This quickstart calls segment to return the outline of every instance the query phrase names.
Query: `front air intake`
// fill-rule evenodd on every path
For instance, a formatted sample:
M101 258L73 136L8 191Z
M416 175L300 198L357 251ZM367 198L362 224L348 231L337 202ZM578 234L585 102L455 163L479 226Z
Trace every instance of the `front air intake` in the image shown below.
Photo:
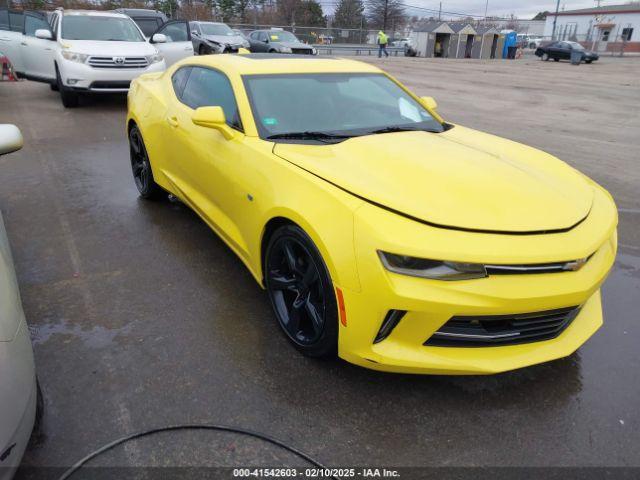
M407 312L403 310L393 310L388 311L383 321L379 331L374 340L374 344L378 343L382 341L389 336L394 329Z
M576 317L580 311L580 307L570 307L560 309L522 314L485 316L457 316L450 319L423 344L427 346L454 347L472 347L509 345L527 343L553 339L562 333Z

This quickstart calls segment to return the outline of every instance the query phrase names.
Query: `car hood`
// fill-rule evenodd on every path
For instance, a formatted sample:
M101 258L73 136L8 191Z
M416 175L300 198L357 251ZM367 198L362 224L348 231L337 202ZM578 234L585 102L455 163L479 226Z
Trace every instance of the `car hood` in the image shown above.
M245 41L241 36L213 35L205 35L204 38L209 41L215 42L220 44L235 45L242 45Z
M130 42L108 41L69 40L63 40L63 46L67 46L68 50L77 53L86 54L94 56L145 56L157 53L156 47L146 42Z
M361 198L422 221L440 226L469 230L522 233L543 232L568 229L583 220L590 212L594 189L580 173L554 157L536 149L491 135L457 126L443 133L404 132L356 137L337 144L315 145L279 143L274 146L275 154Z
M288 48L302 49L307 48L305 49L309 49L313 48L309 45L299 42L274 42L281 46L290 47Z

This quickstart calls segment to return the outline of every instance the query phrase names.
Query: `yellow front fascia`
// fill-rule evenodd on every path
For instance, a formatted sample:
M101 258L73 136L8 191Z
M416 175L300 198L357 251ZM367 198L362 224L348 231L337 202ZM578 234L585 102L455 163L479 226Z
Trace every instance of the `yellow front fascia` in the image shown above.
M362 294L344 288L344 295L347 314L347 326L340 329L339 355L346 360L368 368L396 372L442 374L489 374L522 367L570 355L596 331L602 323L599 287L606 278L615 259L617 242L615 206L608 195L598 188L591 217L570 232L548 235L513 235L483 234L432 228L371 205L360 206L355 215L356 262L362 286ZM461 348L424 346L424 342L451 317L458 315L494 315L539 312L571 306L582 306L581 312L567 329L554 339L511 346ZM594 254L579 271L547 274L495 275L480 279L456 281L433 280L390 273L384 268L377 254L378 249L425 258L483 263L533 264L582 258ZM388 338L377 344L372 343L389 309L404 310L408 312Z

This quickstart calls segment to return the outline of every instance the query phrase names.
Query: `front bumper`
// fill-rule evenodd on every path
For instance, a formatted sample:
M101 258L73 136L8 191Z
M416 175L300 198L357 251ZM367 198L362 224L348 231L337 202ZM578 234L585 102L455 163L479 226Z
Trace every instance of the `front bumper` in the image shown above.
M166 68L165 60L152 64L145 68L95 68L86 64L59 59L59 67L63 84L68 88L81 92L104 93L110 93L127 92L131 81L144 73L163 72ZM77 80L71 84L70 79Z
M340 325L339 356L348 361L372 369L396 372L438 374L490 374L519 368L568 356L583 344L603 323L599 288L612 267L617 249L615 205L603 191L597 189L594 205L588 219L569 232L543 235L503 235L462 232L429 227L368 204L359 208L355 215L355 249L361 290L343 289L348 326ZM516 345L469 347L424 346L424 342L453 316L502 315L545 311L581 305L580 314L554 339ZM395 274L384 269L376 253L377 249L419 257L480 263L529 264L571 260L593 255L579 271L559 273L491 275L487 278L457 281L432 280ZM387 338L378 343L374 342L386 314L390 309L407 310L406 314Z

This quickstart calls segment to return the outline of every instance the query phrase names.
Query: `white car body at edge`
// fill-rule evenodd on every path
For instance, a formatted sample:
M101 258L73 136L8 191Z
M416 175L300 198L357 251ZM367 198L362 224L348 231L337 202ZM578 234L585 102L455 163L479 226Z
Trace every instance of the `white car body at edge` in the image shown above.
M22 307L12 259L1 213L0 215L0 406L0 480L10 480L19 465L33 428L36 414L37 389L34 360L30 336ZM22 138L17 128L12 125L0 125L0 155L19 149L22 143Z

